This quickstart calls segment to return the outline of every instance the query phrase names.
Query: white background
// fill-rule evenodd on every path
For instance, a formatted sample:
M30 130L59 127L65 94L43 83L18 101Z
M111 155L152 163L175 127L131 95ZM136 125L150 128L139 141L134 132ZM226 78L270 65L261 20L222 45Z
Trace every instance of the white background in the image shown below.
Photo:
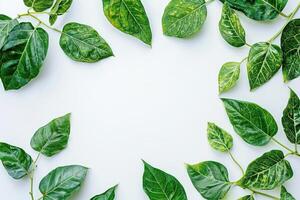
M246 144L234 132L228 120L218 95L217 76L221 65L227 61L239 61L247 56L248 47L238 48L230 47L221 37L218 31L218 25L222 4L217 1L208 5L208 18L201 32L193 38L186 40L167 37L162 34L161 17L168 0L142 1L150 19L153 35L152 49L131 36L122 33L110 25L103 14L101 0L75 0L69 13L59 19L56 27L62 29L64 23L75 21L93 26L103 36L113 49L115 56L94 64L77 63L65 56L58 43L59 35L49 29L50 41L49 53L40 75L25 87L17 91L0 91L0 140L22 147L35 158L36 154L29 146L30 138L37 129L51 120L68 112L72 112L72 129L68 148L56 156L49 158L41 157L36 174L35 189L36 197L40 196L37 189L39 180L51 170L59 165L80 164L90 167L86 181L76 200L88 199L104 191L109 187L120 183L116 199L127 200L148 200L142 189L143 159L153 165L177 177L185 188L190 200L203 199L191 184L183 163L195 163L206 160L217 160L229 168L230 180L235 181L241 174L226 154L218 153L209 147L206 137L206 128L208 120L214 122L226 129L234 136L234 147L233 152L244 167L253 159L268 150L279 147L272 142L265 147L256 148ZM244 64L238 86L223 96L256 102L271 112L280 126L279 132L276 137L284 143L290 146L281 128L280 118L289 96L288 86L292 87L300 96L299 79L284 85L281 70L270 82L250 93ZM248 43L252 44L259 41L266 41L283 25L284 19L280 17L269 23L255 22L240 14L242 22L246 29ZM29 199L29 179L16 181L9 177L3 167L0 165L0 189L1 199L10 200ZM21 0L0 0L0 12L13 17L26 10ZM300 177L299 158L289 158L293 165L295 174L294 178L286 183L287 187L296 197L300 197L299 185ZM236 188L228 194L228 199L236 199L247 192ZM284 12L289 13L298 2L291 0Z

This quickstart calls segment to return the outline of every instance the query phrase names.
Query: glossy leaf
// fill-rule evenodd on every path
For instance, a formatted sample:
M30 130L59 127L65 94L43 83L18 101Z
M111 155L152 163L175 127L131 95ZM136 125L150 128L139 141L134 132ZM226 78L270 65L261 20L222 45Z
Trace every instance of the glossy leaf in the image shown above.
M219 92L220 94L224 92L228 91L233 88L236 84L239 78L240 74L240 63L238 62L227 62L229 63L225 63L220 70L218 78L219 88Z
M207 10L206 5L204 0L171 0L165 9L162 20L163 31L165 35L170 36L181 38L186 38L192 36L200 31L206 19L207 15Z
M28 175L32 162L32 160L31 156L27 154L24 150L18 147L14 146L4 143L0 143L0 161L1 159L3 165L7 171L10 176L15 179L20 179L27 175Z
M185 191L183 187L177 179L171 175L166 173L159 169L155 168L148 164L149 163L144 162L143 188L145 192L148 196L150 200L187 200L187 197Z
M283 52L283 76L285 81L293 80L294 79L300 76L300 19L295 19L291 21L290 21L286 27L284 29L282 33L281 41L281 45Z
M19 24L15 26L8 36L5 44L2 49L0 56L1 73L0 74L4 87L7 90L18 89L22 87L38 75L47 54L48 48L48 34L43 29L38 27L34 28L31 23L24 22Z
M187 171L190 178L194 186L197 190L202 196L204 198L209 200L213 200L222 199L224 198L231 187L231 185L228 178L228 172L226 168L220 163L219 163L212 161L208 161L193 165L188 165L187 167Z
M246 0L226 0L226 2L228 2L231 7L242 12L247 16L252 19L262 21L275 19L285 7L288 1L289 0L250 0L252 1ZM220 1L225 2L225 0Z
M260 42L253 45L250 50L248 57L247 69L249 82L251 90L257 88L262 85L268 81L275 75L282 65L283 57L282 51L279 46L269 43L264 42Z
M0 51L1 49L5 43L8 36L10 32L18 23L19 22L15 19L11 19L10 17L4 15L0 15Z
M229 44L235 47L240 47L246 44L245 33L245 31L240 21L238 16L232 8L231 10L231 8L227 2L225 2L223 6L221 19L219 23L219 29L222 36Z
M213 123L208 123L207 134L208 132L208 139L210 146L216 150L223 152L229 152L233 145L233 139L231 135L224 130Z
M100 36L96 30L89 26L77 23L69 23L64 26L61 36L60 41L60 45L63 50L67 56L76 61L82 62L86 62L91 63L99 61L113 55L112 51L110 47L102 37Z
M118 186L115 186L111 188L107 190L107 191L102 194L94 196L91 200L114 200L115 198L115 191L117 187Z
M43 200L65 200L70 199L70 197L79 190L83 183L86 176L87 172L88 169L82 166L74 165L69 166L59 167L52 171L42 179L39 185L39 189L43 196L42 197Z
M272 137L277 134L278 128L276 122L270 113L256 104L248 102L235 100L231 99L222 99L228 116L233 126L235 131L243 138L243 140L250 144L257 146L262 146L268 144Z
M245 196L241 198L237 199L240 200L254 200L254 197L252 195L249 195Z
M53 5L54 1L55 0L23 0L25 5L28 7L33 8L36 12L40 12L44 11L48 9Z
M54 119L46 125L38 129L32 138L30 143L32 148L37 151L49 157L54 155L65 149L68 143L68 141L70 133L70 114L67 114L67 115Z
M50 14L51 13L49 17L49 21L52 26L56 21L58 16L65 14L69 9L71 7L73 0L56 0L55 4L54 5L51 9L51 10Z
M288 193L286 189L283 185L281 188L280 200L296 200L289 192Z
M285 158L284 153L276 149L271 151L264 154L260 157L250 163L250 164L247 168L246 172L244 176L238 183L240 185L247 188L263 190L271 190L281 185L288 180L293 176L293 172L289 162Z
M113 26L123 32L131 35L139 39L145 43L151 46L152 38L152 34L149 21L145 10L143 5L140 0L103 0L103 5L104 13L107 18Z

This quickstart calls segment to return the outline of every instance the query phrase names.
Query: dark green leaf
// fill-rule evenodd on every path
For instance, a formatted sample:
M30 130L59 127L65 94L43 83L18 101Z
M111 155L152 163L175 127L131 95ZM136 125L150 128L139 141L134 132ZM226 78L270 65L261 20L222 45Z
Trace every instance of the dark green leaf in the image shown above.
M8 36L10 32L18 23L19 22L15 19L11 19L10 17L4 15L0 15L0 49L2 48L5 43Z
M285 7L288 1L289 0L226 0L226 2L228 2L231 7L242 12L251 19L264 21L265 20L271 20L277 17L280 13ZM225 0L220 1L225 2Z
M205 21L207 16L207 10L206 5L204 0L171 0L165 9L162 20L163 31L165 35L170 36L181 38L185 38L190 37L199 32Z
M187 171L192 182L194 186L202 196L206 199L211 200L215 200L222 199L224 198L231 187L231 185L228 178L228 172L226 168L220 163L219 163L212 161L207 161L198 164L192 165L188 165L187 167Z
M49 157L54 155L66 148L68 141L70 133L70 114L67 114L67 115L54 119L46 125L38 129L32 138L30 143L32 148L37 151Z
M112 51L110 47L106 42L98 33L96 30L89 26L77 23L69 23L64 26L60 40L60 45L63 50L67 56L76 61L92 63L104 59L113 55Z
M283 185L281 188L280 200L296 200L289 192L288 193L286 189Z
M183 187L177 179L171 175L164 172L159 169L155 168L148 164L149 163L144 162L143 188L145 192L148 196L150 200L187 200L187 197L185 191Z
M225 63L220 70L218 78L219 88L219 93L222 93L227 91L233 88L236 84L240 74L240 63L238 62L227 62L229 63Z
M252 195L249 195L245 196L241 198L237 199L240 200L254 200L254 197Z
M6 169L8 173L12 178L16 179L20 179L27 175L28 175L32 161L32 160L31 156L27 154L24 150L18 147L14 146L4 143L0 143L0 161L1 159L3 165Z
M7 38L6 42L2 49L0 56L1 73L0 75L4 86L6 90L18 89L27 84L27 83L38 75L43 63L47 53L48 49L48 34L43 29L38 27L34 28L31 23L20 23L14 27Z
M117 187L118 186L115 186L111 188L107 190L107 191L102 194L94 196L91 200L114 200L115 198L115 191Z
M231 135L224 130L213 123L208 123L208 127L207 131L208 135L208 139L210 146L216 150L223 152L231 151L230 150L233 145L233 139Z
M231 10L231 8L227 2L225 2L223 6L222 14L221 19L219 23L219 29L222 36L229 44L236 47L240 47L246 44L245 34L245 30L241 24L238 16L232 8Z
M40 12L44 11L48 9L53 5L54 1L55 0L23 0L25 5L28 7L33 8L36 12Z
M88 169L82 166L74 165L69 166L59 167L52 171L42 179L39 185L40 192L43 194L42 200L65 200L70 199L70 197L79 190L83 183L86 176L87 172Z
M104 13L107 18L113 26L123 32L131 35L141 40L146 44L151 45L152 39L152 35L149 21L145 10L140 0L103 0L103 5Z
M294 79L300 76L300 19L295 19L289 22L289 23L284 29L282 33L281 41L281 45L283 52L283 76L285 81L293 80Z
M257 146L262 146L268 144L272 137L277 134L278 128L276 122L270 113L256 104L248 102L235 100L231 99L222 99L229 118L233 126L235 131L248 143Z
M52 26L56 21L58 16L65 14L69 9L71 7L73 0L56 0L55 4L54 5L51 9L51 10L50 14L51 13L49 17L49 21Z
M260 157L250 163L243 178L237 183L246 188L265 190L271 190L281 185L288 180L293 176L293 172L289 162L285 158L284 153L276 149L271 151L264 154Z
M282 63L283 57L282 51L279 46L264 42L260 42L253 45L250 50L248 57L247 69L249 82L251 90L256 88L262 85L271 79L276 73L280 68Z

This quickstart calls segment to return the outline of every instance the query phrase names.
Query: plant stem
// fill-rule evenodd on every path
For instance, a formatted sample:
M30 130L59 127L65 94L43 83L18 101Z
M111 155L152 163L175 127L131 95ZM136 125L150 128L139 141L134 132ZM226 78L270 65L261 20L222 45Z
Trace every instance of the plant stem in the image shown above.
M32 179L34 179L33 175L33 171L32 174L30 176L30 190L29 195L30 193L31 200L34 200L33 190L33 186L34 180Z
M254 190L250 189L250 191L251 191L255 194L256 194L267 197L271 199L278 200L280 200L280 198L270 195L269 194Z
M280 142L276 139L274 138L271 139L280 146L287 150L288 151L292 154L295 154L295 151L294 151Z
M33 168L29 175L30 181L30 190L29 195L30 193L31 200L34 200L33 188L34 182L34 172L37 166L36 165L36 164L38 161L40 157L41 153L39 152L37 156L32 165L33 165Z
M242 59L240 63L241 64L249 58L247 57L243 59Z
M229 150L228 152L229 154L234 163L238 166L244 176L244 171L242 167L232 154Z
M247 47L248 46L250 48L253 46L247 43L245 43Z

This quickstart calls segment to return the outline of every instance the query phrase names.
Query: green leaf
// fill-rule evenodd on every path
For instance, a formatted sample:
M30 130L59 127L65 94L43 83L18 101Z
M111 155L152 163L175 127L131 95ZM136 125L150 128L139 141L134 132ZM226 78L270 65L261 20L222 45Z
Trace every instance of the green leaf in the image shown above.
M257 146L262 146L268 144L272 137L277 134L278 128L276 122L270 113L256 104L248 102L235 100L231 99L222 99L228 116L233 126L235 131L243 138L243 140L250 144Z
M287 192L286 188L283 186L281 188L280 200L296 200L291 194Z
M68 11L72 4L73 0L56 0L55 4L54 5L51 9L49 19L50 24L53 25L56 21L58 16L60 16L64 14Z
M227 62L229 63L225 63L220 70L218 78L219 88L219 92L220 94L224 92L228 91L233 88L236 84L239 78L240 74L240 63L238 62Z
M107 191L102 194L94 196L91 200L114 200L115 198L115 191L117 187L118 186L115 186L111 188L107 190Z
M249 195L245 196L241 198L237 199L240 200L254 200L254 197L252 195Z
M70 114L67 114L67 115L54 119L50 122L37 130L32 138L30 143L32 148L46 156L52 156L58 153L64 149L65 149L68 143L68 141L70 133Z
M264 42L260 42L253 45L250 50L248 57L247 69L249 82L251 90L257 88L265 83L271 79L277 72L280 68L282 64L283 59L283 55L282 51L279 46L269 43Z
M139 39L145 43L151 46L152 38L152 34L149 21L145 10L140 0L103 0L103 5L104 13L107 18L112 25L124 33L129 34Z
M300 19L295 19L291 21L290 21L286 27L284 29L282 33L281 41L281 45L283 52L283 76L285 81L293 80L294 79L300 76L300 41L299 37L300 33Z
M207 133L208 135L208 140L211 147L216 150L223 152L229 152L233 145L233 139L231 135L224 130L213 123L208 123Z
M190 37L194 35L200 31L206 19L207 15L207 10L206 5L204 0L171 0L165 9L162 20L162 25L164 34L168 36L172 36L180 38L185 38Z
M192 182L194 186L197 190L202 196L204 198L209 200L213 200L222 199L224 198L231 187L231 185L228 178L228 172L224 165L220 163L212 161L205 161L207 162L202 162L198 164L192 165L188 165L187 167L187 171Z
M55 0L23 0L25 5L28 7L33 8L36 12L40 12L44 11L48 9L53 5L54 1Z
M271 190L281 185L288 180L293 177L293 172L289 162L285 158L283 152L278 150L273 150L264 154L260 157L250 163L243 178L239 180L237 184L243 187L252 189L267 190Z
M16 179L20 179L27 175L28 175L30 167L32 163L32 159L30 155L29 155L22 149L18 147L14 146L4 143L0 143L0 161L1 159L3 165L6 169L8 173L12 178Z
M296 144L300 144L300 100L296 93L292 90L290 90L290 97L287 105L283 113L282 121L282 125L283 125L285 133L287 137L290 142Z
M252 19L262 21L275 19L285 7L288 1L288 0L236 0L226 0L231 7L242 12L247 16ZM225 0L220 1L225 2Z
M39 74L39 72L46 57L48 49L48 43L49 41L47 32L41 28L37 27L33 27L31 23L24 22L15 26L8 36L5 44L2 49L0 56L0 63L1 69L0 74L5 90L19 89L25 85Z
M3 15L0 14L0 49L2 48L5 43L8 36L11 30L18 24L18 20L14 19L11 19L10 17Z
M88 168L81 166L76 165L72 165L70 166L58 167L52 171L42 179L39 185L39 189L40 191L43 195L42 199L45 200L65 200L70 199L70 197L79 190L83 183L87 173Z
M187 200L187 197L185 191L183 187L177 179L171 175L166 173L159 169L155 168L148 164L149 163L144 162L143 188L145 192L148 196L150 200Z
M227 2L225 2L223 6L221 19L219 23L219 29L222 36L229 44L235 47L240 47L246 44L245 33L245 31L240 21L238 16L232 8L231 10L231 8Z
M60 40L60 45L63 50L67 56L76 61L83 62L93 63L109 57L113 55L112 51L110 47L103 38L99 35L97 31L91 27L87 25L76 23L69 23L64 26Z

